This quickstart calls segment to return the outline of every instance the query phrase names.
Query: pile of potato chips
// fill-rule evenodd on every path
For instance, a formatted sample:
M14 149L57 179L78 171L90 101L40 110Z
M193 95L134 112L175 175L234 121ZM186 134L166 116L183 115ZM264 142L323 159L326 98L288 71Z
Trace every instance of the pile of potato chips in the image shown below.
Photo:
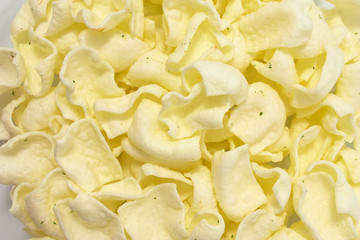
M332 8L320 8L311 0L27 0L13 21L11 38L15 49L0 48L0 138L8 141L0 147L0 183L13 185L11 213L21 220L32 239L132 239L165 239L214 240L219 239L279 240L324 239L360 239L360 0L331 0Z

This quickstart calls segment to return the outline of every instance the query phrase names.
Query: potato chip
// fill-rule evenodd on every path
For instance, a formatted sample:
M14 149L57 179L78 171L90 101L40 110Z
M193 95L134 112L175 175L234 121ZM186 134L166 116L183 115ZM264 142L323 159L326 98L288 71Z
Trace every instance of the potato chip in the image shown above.
M122 178L122 172L120 164L111 151L99 129L96 125L93 120L88 119L84 119L71 124L65 135L62 139L56 141L55 154L56 161L59 165L69 177L72 180L81 188L86 191L91 191L102 186L103 185L112 181L119 180Z
M294 184L293 199L294 208L300 218L305 225L310 234L313 239L330 239L328 238L351 239L357 235L351 216L338 213L336 209L335 198L335 185L334 181L329 174L322 172L316 172L298 178Z
M88 116L93 116L94 112L93 108L93 104L96 99L115 97L118 97L124 95L124 90L118 87L114 80L114 70L108 63L100 59L97 53L93 50L89 48L79 47L69 52L64 60L64 64L60 73L60 79L66 87L66 95L70 102L74 104L82 107L87 117Z
M163 108L159 116L159 120L165 123L169 128L168 134L176 139L180 139L192 136L197 131L203 129L218 129L223 127L222 123L225 114L233 105L241 102L246 98L248 89L247 84L242 74L230 66L212 61L199 61L190 65L183 71L182 76L186 90L191 90L190 95L184 96L175 92L171 92L164 95L162 99L163 104ZM215 75L221 72L227 72L227 77ZM211 68L213 71L206 70ZM197 83L200 79L202 81Z
M174 52L170 54L167 60L166 65L169 71L174 72L179 72L183 70L185 66L197 60L205 60L216 61L225 63L232 59L233 54L232 49L233 45L230 40L222 33L214 30L206 14L202 13L198 13L193 16L189 22L189 27L184 38L177 46Z
M26 211L25 206L24 197L29 193L36 187L34 184L30 184L26 182L25 182L18 185L12 190L11 195L12 204L10 209L10 213L17 217L24 225L27 229L27 231L31 233L32 236L44 236L45 234L35 225L28 212Z
M200 166L193 169L189 172L185 173L185 176L191 178L194 188L192 199L191 207L194 209L202 209L200 210L215 209L216 207L216 200L213 186L211 177L211 173L209 169L204 166Z
M22 90L18 91L14 90L10 92L14 99L11 99L9 103L5 106L3 108L1 112L1 124L3 125L4 129L9 136L15 136L24 132L19 120L20 120L15 113L16 112L23 110L23 108L21 107L26 100L27 96L26 95Z
M87 47L94 49L98 52L99 56L113 67L114 71L117 72L128 70L136 61L143 54L148 51L148 46L142 41L123 32L118 29L112 29L104 33L93 31L88 29L81 32L78 36L80 46Z
M296 47L304 44L309 40L313 28L313 24L308 12L310 7L311 1L296 1L286 0L288 1L276 2L271 2L256 11L241 18L239 27L246 39L246 49L250 52L254 52L267 49L283 47Z
M286 171L281 168L276 167L272 168L266 168L256 163L252 163L251 165L255 175L257 176L257 180L264 191L265 195L267 196L268 202L268 207L270 212L277 214L283 211L285 206L289 199L291 191L291 179Z
M19 38L14 39L13 43L15 47L20 53L24 59L26 74L27 76L24 81L24 88L27 93L34 96L38 97L43 95L50 89L54 79L55 67L58 54L57 49L53 43L47 39L37 34L31 26L28 32L28 36L24 35L19 35Z
M207 16L212 27L218 30L223 29L223 24L218 13L216 11L215 7L211 1L189 0L191 1L182 2L171 0L164 0L163 3L163 8L166 26L166 30L167 36L166 44L172 47L178 46L186 34L191 25L190 23L194 16L199 14Z
M338 213L342 214L346 214L352 216L355 222L358 223L360 218L360 204L357 199L355 195L354 191L350 185L347 181L344 175L340 169L333 163L328 161L323 160L312 163L307 170L307 172L325 172L329 173L335 182L335 197L336 209Z
M360 88L357 83L356 80L356 75L357 77L360 73L360 61L350 64L345 64L341 75L336 85L336 95L342 98L343 99L347 102L351 104L355 112L356 113L360 112L360 103L359 105L360 99Z
M183 92L182 88L182 84L180 74L176 73L172 73L167 71L166 66L167 55L156 49L148 52L139 58L130 68L126 76L125 80L126 84L131 86L140 87L145 86L149 84L156 84L170 91Z
M240 222L241 219L262 205L267 202L265 194L256 180L251 168L249 154L247 144L228 152L219 152L215 153L211 169L215 193L220 206L228 218L236 222Z
M186 238L188 234L185 228L185 208L176 190L176 184L164 183L154 187L146 194L145 198L125 203L118 209L118 213L126 231L132 240L141 239L182 239Z
M228 124L228 126L231 132L238 137L245 143L249 145L249 150L251 154L255 154L272 144L282 136L285 125L286 115L284 105L276 91L266 84L260 82L249 85L249 97L232 111Z
M168 91L154 84L141 87L136 91L117 98L99 99L94 102L94 106L95 114L96 118L100 124L101 128L107 133L108 138L112 139L125 133L126 133L131 125L136 109L144 97L152 99L160 98Z
M70 1L53 1L51 2L52 6L52 12L50 20L49 20L45 35L50 36L58 33L66 28L70 26L74 23L74 20L71 15L70 6Z
M25 79L24 62L22 57L18 51L4 48L0 48L0 95L9 90L15 88L19 87Z
M97 191L95 192L89 193L89 195L93 196L99 199L105 199L122 201L125 200L130 200L139 199L145 196L144 195L144 194L141 187L137 181L134 178L130 177L128 178L124 178L123 180L116 182L104 185Z
M248 238L256 240L266 239L283 225L284 219L283 217L280 217L261 209L258 209L245 217L241 222L237 230L235 239L238 240ZM257 230L261 228L261 231Z
M50 122L52 117L61 114L56 105L55 98L55 90L53 87L48 93L41 97L35 99L31 99L27 105L22 116L22 125L25 131L37 131L49 128Z
M57 220L67 239L113 239L126 240L126 238L122 224L119 217L108 209L100 202L86 193L79 193L74 200L69 198L58 202L54 209Z
M113 2L112 0L100 1L93 1L89 2L85 0L85 2L79 1L71 1L71 14L75 21L80 23L84 23L89 29L93 29L95 31L102 32L113 28L117 25L121 23L128 17L132 10L132 5L130 0L117 1Z
M190 234L189 235L188 240L215 240L220 239L224 232L225 224L223 218L217 211L211 210L206 210L204 211L198 211L192 219L189 230L190 230Z
M37 187L31 192L25 196L25 207L31 218L37 227L47 234L57 239L63 239L65 238L56 218L53 211L54 206L56 206L57 202L62 199L75 197L75 195L71 192L67 186L66 182L68 179L64 172L60 169L56 168L48 174L38 187Z
M158 164L174 168L190 168L192 164L196 163L201 158L200 147L200 136L196 135L191 137L178 140L172 138L166 134L166 125L163 124L156 118L161 110L161 105L148 99L143 99L135 113L133 121L128 131L128 136L131 143L135 145L135 147L154 158L158 159L158 161L150 161L148 162ZM132 154L126 151L126 147L123 149L131 156Z
M268 240L306 240L306 238L305 238L299 234L295 231L289 228L284 227L282 228L271 236Z
M8 184L17 185L23 182L33 183L38 184L48 172L52 170L55 166L53 158L54 144L53 140L46 134L39 132L31 132L19 135L11 139L6 143L0 147L0 159L1 163L0 174L0 182L3 184ZM17 167L19 166L24 166L21 168Z

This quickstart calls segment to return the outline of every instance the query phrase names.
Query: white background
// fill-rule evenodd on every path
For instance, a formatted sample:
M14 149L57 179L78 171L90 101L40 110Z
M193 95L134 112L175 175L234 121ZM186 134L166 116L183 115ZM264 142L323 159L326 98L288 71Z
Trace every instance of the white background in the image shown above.
M11 201L9 195L10 189L11 191L11 186L0 185L0 240L22 240L30 238L23 230L23 224L13 216L10 214L9 210L11 206ZM15 15L18 11L25 0L0 0L0 47L12 47L10 40L10 29L11 23Z

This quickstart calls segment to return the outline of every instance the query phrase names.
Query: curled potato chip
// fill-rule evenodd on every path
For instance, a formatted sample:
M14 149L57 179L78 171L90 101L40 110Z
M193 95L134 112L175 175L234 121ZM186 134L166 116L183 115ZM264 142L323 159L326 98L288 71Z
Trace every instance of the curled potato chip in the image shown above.
M336 209L339 214L344 214L352 216L355 222L358 223L360 218L360 204L351 186L350 186L341 170L334 163L327 161L323 160L312 163L307 170L307 172L326 172L331 175L335 182L335 197Z
M81 32L78 36L80 46L87 47L94 49L98 52L100 57L112 66L115 72L118 72L127 70L135 63L137 59L147 51L148 51L148 46L142 41L125 33L118 29L112 29L104 33L93 31L88 29Z
M67 239L109 239L126 240L126 238L122 224L119 217L108 209L100 202L86 193L79 193L74 200L69 198L58 202L54 209L57 220Z
M64 60L64 64L60 73L60 79L66 87L66 95L70 102L74 104L82 107L86 115L91 116L94 114L93 105L95 100L97 99L122 96L124 94L124 90L119 88L114 81L114 70L108 63L100 59L97 53L93 50L89 48L80 47L71 51Z
M286 115L284 105L277 92L268 85L261 82L250 84L249 87L249 95L247 99L233 110L228 121L228 126L231 132L247 144L249 145L249 150L251 154L255 154L272 144L282 136L285 127Z
M11 99L9 103L5 106L2 108L1 115L1 124L6 132L6 135L11 136L15 136L24 132L19 120L20 120L15 113L15 112L23 110L22 107L27 98L26 94L22 91L12 90L11 95L16 99L8 98Z
M139 239L185 239L188 234L185 228L185 208L176 190L176 185L171 183L165 183L153 187L152 189L147 192L145 198L125 203L118 209L118 213L126 231L132 239L136 240Z
M301 177L296 180L294 184L293 199L294 209L306 227L309 233L313 239L330 239L334 238L345 239L353 239L357 234L352 218L348 215L338 213L336 209L335 196L335 184L330 175L324 172L316 172Z
M177 46L173 53L170 54L167 60L166 65L169 71L174 72L178 72L188 65L197 60L206 60L217 61L225 63L232 59L233 55L233 50L232 52L233 45L230 40L222 33L214 30L206 14L202 13L198 13L192 17L189 23L189 27L185 37Z
M72 17L70 9L70 1L52 1L51 4L52 14L51 12L51 17L47 23L46 24L46 30L45 35L48 36L54 35L58 33L66 28L70 26L74 23L74 19Z
M47 234L57 239L64 239L63 231L61 229L56 219L55 215L53 211L53 207L57 204L58 201L67 198L71 198L76 196L68 189L66 182L68 179L60 168L56 168L48 173L48 174L41 183L38 187L37 187L31 192L25 196L25 207L31 218L37 227Z
M351 104L355 112L356 113L360 112L360 87L358 86L358 82L356 81L357 77L360 73L360 61L350 64L345 64L340 77L337 83L336 84L336 95L340 97L346 101L347 102Z
M58 54L57 48L52 42L45 38L39 35L30 27L28 32L28 36L21 35L13 42L16 48L24 58L24 61L26 73L26 77L24 81L24 88L27 93L34 96L41 96L45 94L51 87L54 79L55 67Z
M65 85L61 82L60 81L56 88L55 97L56 104L59 109L61 112L62 116L66 119L70 120L75 121L82 119L85 115L83 109L79 106L72 104L67 98L66 93L66 89Z
M23 182L34 183L39 183L47 173L53 169L55 165L52 158L54 149L54 142L48 135L40 132L31 132L19 135L11 139L6 143L0 147L0 160L1 164L0 173L0 182L3 184L8 184L17 185ZM17 166L23 166L20 168Z
M268 237L282 226L284 222L284 218L277 216L262 209L257 210L247 215L241 222L237 230L235 239L240 240L246 238L256 240L267 239ZM257 230L261 228L261 231Z
M240 72L231 66L212 61L198 61L186 67L182 74L183 82L186 90L191 92L187 97L175 92L171 92L164 95L162 99L163 108L159 116L159 120L165 123L169 128L168 134L177 139L189 137L199 130L204 129L218 129L223 127L222 123L225 113L235 104L242 102L247 97L248 86L246 80ZM223 75L226 71L226 76Z
M258 177L257 179L261 187L263 188L265 195L267 195L269 208L270 212L274 212L276 214L282 212L289 199L291 191L291 180L289 176L286 171L281 168L275 167L269 169L261 166L256 163L252 163L252 169L254 170L254 174ZM272 185L273 181L275 183Z
M0 48L0 95L9 90L15 88L19 87L25 79L24 62L22 57L18 51L10 49L4 48Z
M16 38L22 33L27 32L30 27L35 25L37 22L34 17L31 11L31 7L30 6L29 1L25 1L16 15L12 22L11 27L12 39L11 37L12 42L16 41L15 38Z
M228 152L219 152L215 153L211 169L213 182L217 200L218 200L220 206L225 213L227 217L233 221L238 222L248 214L267 202L265 194L256 180L251 168L250 162L250 158L247 145L244 145Z
M49 128L50 122L52 117L60 114L60 113L56 105L55 98L55 89L51 89L50 91L43 96L39 98L35 98L30 100L26 107L22 116L22 125L25 131L37 131Z
M331 135L325 132L324 129L317 125L313 125L300 133L296 137L290 150L290 158L289 175L295 178L304 174L305 171L310 164L316 161L324 159L331 161L334 161L341 148L342 148L345 142L345 137Z
M91 191L105 184L122 178L122 172L120 164L111 151L103 136L93 120L88 119L85 119L72 123L62 139L56 141L55 154L56 161L59 165L69 177L72 180L81 188L86 191Z
M128 0L115 1L111 0L106 0L105 2L101 1L91 1L91 3L80 1L71 1L71 14L75 21L80 23L84 23L87 27L95 31L102 32L113 28L117 25L121 23L128 17L132 10L132 1Z
M163 3L163 8L165 20L167 37L166 42L167 45L174 47L178 46L186 34L191 25L190 23L194 16L199 14L207 16L210 24L214 28L218 30L223 30L223 23L212 2L211 1L189 0L191 1L182 2L171 0L164 0Z
M190 240L215 240L220 239L224 232L225 226L224 220L222 216L217 211L213 210L206 210L204 211L198 211L192 219L189 229L190 233L187 239Z
M94 105L95 115L102 128L106 133L109 138L112 139L122 134L127 132L131 124L137 107L143 98L148 98L152 99L161 98L167 91L160 86L153 84L141 87L136 91L117 98L101 99L95 100Z
M290 228L282 227L279 231L275 232L268 240L306 240L306 238L305 238L299 234L295 231Z
M309 40L304 44L295 48L289 49L294 58L299 59L311 58L320 55L324 50L324 45L329 44L336 46L338 42L335 34L331 30L326 21L320 8L316 6L315 2L312 2L309 11L309 15L312 21L313 25L313 29L310 36Z
M43 236L45 235L34 223L29 214L26 210L25 207L24 197L29 193L34 190L35 186L34 184L30 184L26 182L25 182L18 185L12 190L11 195L12 204L10 209L9 211L21 221L27 229L27 231L31 233L32 236Z
M315 122L320 122L317 124L321 124L325 130L331 134L345 137L347 142L351 142L354 140L355 136L354 111L351 105L345 102L345 101L333 94L328 94L321 103L305 109L297 110L297 117L301 118L304 117L310 118L310 121Z
M118 200L118 201L129 200L139 199L145 196L144 195L144 194L141 187L137 181L134 178L130 177L128 178L124 178L123 180L116 182L108 184L102 186L98 191L89 193L89 195L93 196L99 199Z
M190 168L191 165L196 163L201 158L200 145L200 135L195 135L191 137L178 140L172 138L166 134L166 125L162 124L158 119L158 115L161 110L161 106L160 104L148 99L143 99L136 110L133 121L128 131L128 135L129 139L133 145L147 155L158 160L154 162L149 159L149 162L171 167L172 168ZM129 155L133 155L131 153L127 152Z
M295 85L293 92L293 97L291 105L296 108L303 108L311 106L317 103L325 97L331 90L335 84L341 73L342 69L344 65L344 56L342 52L339 48L330 45L326 45L325 48L326 54L326 58L323 66L321 70L321 74L316 84L308 88L302 85ZM314 76L317 78L317 75Z
M310 38L313 27L312 21L308 13L311 1L295 1L287 0L287 1L267 3L264 7L260 8L256 11L241 18L239 27L246 39L246 49L251 52L254 52L262 50L281 47L296 47L305 44Z
M166 66L167 55L157 49L155 49L146 53L137 60L130 68L126 76L125 81L128 85L139 87L145 86L149 84L156 84L170 91L183 92L181 79L178 73L174 73L167 71Z
M95 50L88 48L80 47L73 50L65 57L63 66L60 73L60 79L66 87L66 95L70 102L74 104L82 107L87 116L91 116L94 114L93 105L95 100L103 98L118 97L124 95L124 90L117 86L114 80L114 70L108 63L100 59Z
M191 178L194 188L192 199L191 207L194 209L199 209L204 210L211 209L215 209L217 204L211 177L211 172L207 167L203 166L199 166L186 173L185 172L185 176Z
M150 184L173 183L177 184L177 189L179 193L180 197L183 201L192 195L193 190L193 186L192 182L179 172L163 167L148 163L146 163L140 167L140 171L138 176L138 180L143 187L144 188Z

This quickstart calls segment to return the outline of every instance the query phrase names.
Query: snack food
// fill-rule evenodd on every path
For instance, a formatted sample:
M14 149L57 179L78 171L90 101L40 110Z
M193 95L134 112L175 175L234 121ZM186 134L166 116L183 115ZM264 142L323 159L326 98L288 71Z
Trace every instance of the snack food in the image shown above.
M0 48L0 93L3 99L0 126L0 138L7 141L0 149L0 183L13 185L11 212L24 223L26 232L35 239L247 239L357 239L360 235L360 80L360 2L355 0L330 0L334 7L327 9L318 7L312 0L285 0L281 1L239 0L226 1L178 0L101 0L27 0L12 23L12 41L15 49Z

